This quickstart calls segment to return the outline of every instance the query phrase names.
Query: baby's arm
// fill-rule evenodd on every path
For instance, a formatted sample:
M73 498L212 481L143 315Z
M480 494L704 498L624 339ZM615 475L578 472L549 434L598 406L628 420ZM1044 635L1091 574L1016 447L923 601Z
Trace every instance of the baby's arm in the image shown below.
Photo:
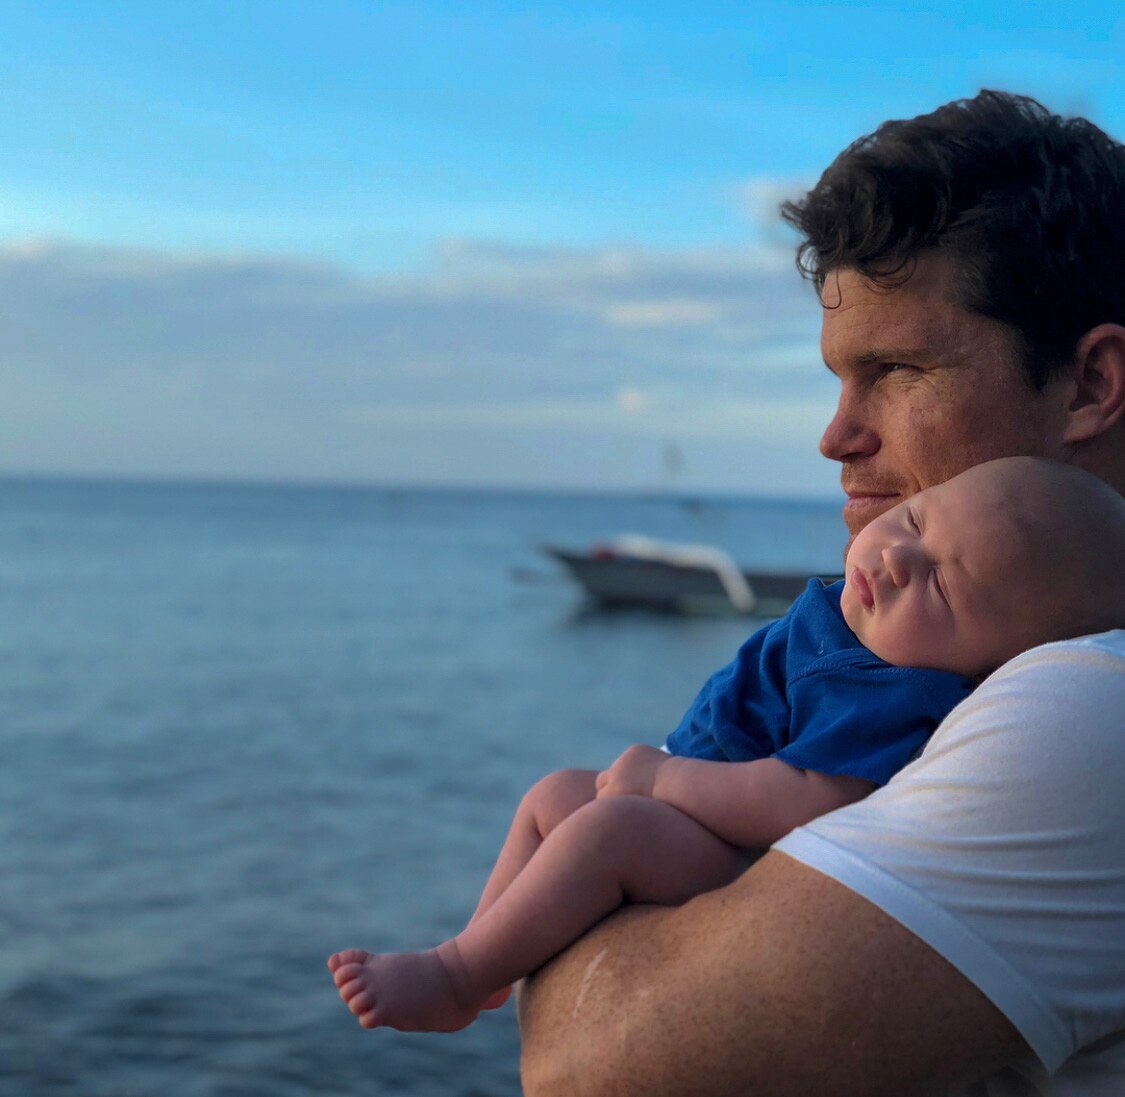
M627 794L647 796L674 806L727 842L743 848L767 848L792 829L834 809L863 798L876 788L875 783L861 778L802 770L772 757L741 763L708 761L674 756L646 745L630 747L610 768L597 776L598 797Z

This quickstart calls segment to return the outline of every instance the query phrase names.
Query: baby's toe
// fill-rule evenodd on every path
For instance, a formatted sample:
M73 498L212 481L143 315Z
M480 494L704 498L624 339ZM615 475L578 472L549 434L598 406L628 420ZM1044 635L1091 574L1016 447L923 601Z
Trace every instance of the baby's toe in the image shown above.
M333 977L334 983L342 992L347 984L357 980L363 970L361 964L349 963L337 969Z
M347 1002L349 1010L355 1015L362 1018L366 1014L371 1013L375 1004L374 996L367 990L363 989L348 999Z
M365 950L359 949L349 949L336 953L329 957L327 963L329 970L335 973L342 965L355 963L362 964L369 954Z
M358 995L367 989L367 984L360 978L347 978L340 982L338 989L341 997L345 1002L350 1002Z

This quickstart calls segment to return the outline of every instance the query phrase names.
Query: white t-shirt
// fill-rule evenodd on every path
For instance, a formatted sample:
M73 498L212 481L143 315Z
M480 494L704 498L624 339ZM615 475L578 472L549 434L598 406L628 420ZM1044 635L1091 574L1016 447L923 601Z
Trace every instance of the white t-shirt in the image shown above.
M1125 1095L1125 629L1033 649L1000 668L946 718L918 758L867 799L816 820L784 837L774 848L834 878L878 906L944 956L1008 1017L1038 1057L969 1091L991 1097L1114 1097Z

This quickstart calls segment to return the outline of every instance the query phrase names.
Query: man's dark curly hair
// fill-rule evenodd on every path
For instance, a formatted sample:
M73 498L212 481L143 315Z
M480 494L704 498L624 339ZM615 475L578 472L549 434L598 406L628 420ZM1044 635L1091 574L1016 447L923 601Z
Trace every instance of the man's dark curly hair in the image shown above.
M895 286L910 276L916 258L932 248L953 261L957 303L970 311L1009 324L1029 382L1039 390L1073 358L1078 339L1101 322L1125 323L1125 147L1085 119L1056 116L1031 98L987 90L914 119L889 121L842 152L803 199L782 204L782 217L803 235L796 263L821 294L830 271L851 267L880 285Z

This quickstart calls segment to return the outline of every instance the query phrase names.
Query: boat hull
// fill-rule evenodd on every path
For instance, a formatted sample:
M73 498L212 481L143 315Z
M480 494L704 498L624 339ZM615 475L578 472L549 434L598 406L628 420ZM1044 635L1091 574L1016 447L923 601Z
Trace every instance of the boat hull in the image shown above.
M725 614L744 613L760 617L778 616L784 613L806 587L809 576L802 573L783 573L741 570L753 594L753 605L742 611L733 604L719 574L712 568L624 554L581 552L553 546L543 546L545 552L562 564L592 602L606 608L643 608L665 612L695 614Z

